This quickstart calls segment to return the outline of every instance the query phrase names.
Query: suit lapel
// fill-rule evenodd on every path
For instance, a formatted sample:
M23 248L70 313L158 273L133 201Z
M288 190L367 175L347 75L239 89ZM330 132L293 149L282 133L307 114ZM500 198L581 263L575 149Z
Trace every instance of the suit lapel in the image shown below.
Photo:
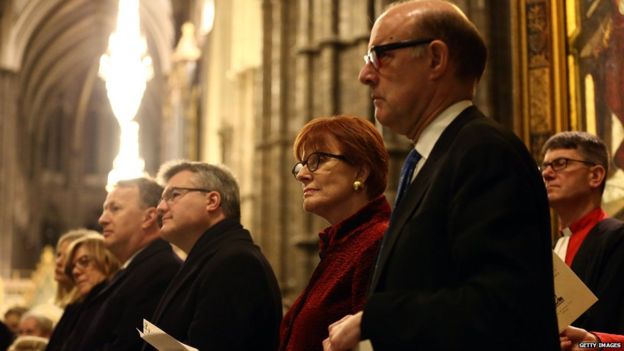
M124 280L132 270L142 262L158 252L164 248L163 244L166 245L170 245L161 239L157 239L151 243L147 246L137 255L133 259L130 264L126 268L119 271L107 285L104 289L101 290L95 298L99 298L101 296L106 295Z
M207 230L200 238L192 249L179 271L174 277L164 293L153 315L153 323L157 323L165 313L175 296L179 294L182 289L189 280L197 276L196 272L204 266L206 260L209 260L220 248L224 241L232 240L230 231L237 227L234 225L241 226L237 222L226 219Z
M395 244L402 232L403 227L410 217L419 207L425 194L435 179L435 174L441 161L445 156L460 130L469 122L477 118L481 115L475 107L469 107L460 114L444 131L436 143L425 163L410 186L407 192L392 215L392 219L385 234L386 239L379 254L379 262L373 274L370 287L370 291L374 291L378 284L384 268Z
M389 226L384 235L384 240L381 251L379 253L378 263L371 280L370 291L374 291L375 286L376 287L386 262L395 244L404 225L408 219L411 213L417 209L426 191L430 186L432 177L430 176L434 167L431 165L437 162L430 162L431 157L425 164L416 177L410 186L407 192L399 204L394 210Z
M173 299L179 292L189 279L195 276L195 272L201 267L197 264L189 265L189 268L185 269L184 264L181 269L172 280L170 284L163 295L154 313L152 322L156 324L164 314L166 310L170 303Z
M127 276L130 269L130 267L127 267L127 268L119 271L113 278L94 298L94 299L98 299L102 296L108 295L108 293L116 287Z

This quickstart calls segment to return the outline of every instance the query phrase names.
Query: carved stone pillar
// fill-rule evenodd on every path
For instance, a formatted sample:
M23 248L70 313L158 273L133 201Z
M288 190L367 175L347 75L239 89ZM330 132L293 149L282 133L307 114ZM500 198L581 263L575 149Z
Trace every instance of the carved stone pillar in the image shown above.
M286 299L292 296L298 286L293 279L293 270L300 266L296 260L293 248L289 244L289 238L297 233L295 228L300 227L301 217L294 209L294 195L296 190L289 172L289 166L292 160L290 153L290 138L287 133L290 119L295 117L293 111L294 88L298 79L294 73L294 65L288 57L293 43L298 14L297 5L290 1L278 1L264 0L262 4L263 28L262 104L261 111L256 130L256 165L255 169L258 185L256 189L257 197L254 219L254 229L262 240L262 246L273 266Z
M162 160L168 160L181 158L195 160L199 157L198 142L198 89L196 80L197 72L197 61L201 53L195 39L195 26L187 21L182 27L182 35L173 54L173 63L168 79L168 94L164 105L162 143Z
M0 277L9 277L12 262L13 242L15 234L15 224L14 226L16 205L21 202L18 198L16 182L18 182L20 173L18 168L17 149L17 135L18 131L16 126L17 114L16 104L17 98L17 80L14 74L10 72L1 70L0 73L0 114L3 118L0 118L0 202L6 205L0 213Z

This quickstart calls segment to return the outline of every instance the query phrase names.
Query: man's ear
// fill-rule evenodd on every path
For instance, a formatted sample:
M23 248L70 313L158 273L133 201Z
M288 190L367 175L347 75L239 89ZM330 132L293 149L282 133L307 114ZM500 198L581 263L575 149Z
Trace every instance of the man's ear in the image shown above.
M206 200L206 208L207 212L212 212L220 209L221 205L221 195L219 192L215 191L210 191L212 192L207 193Z
M154 224L158 224L158 213L156 207L149 207L151 208L147 208L144 212L144 216L142 224L142 229L146 229L154 225Z
M439 40L434 40L428 45L427 49L429 52L430 59L429 63L430 67L430 79L434 80L438 79L444 75L449 68L449 53L448 46L443 41Z
M595 188L599 188L603 182L606 176L606 171L604 167L600 165L595 165L590 168L589 179L589 183L590 187Z

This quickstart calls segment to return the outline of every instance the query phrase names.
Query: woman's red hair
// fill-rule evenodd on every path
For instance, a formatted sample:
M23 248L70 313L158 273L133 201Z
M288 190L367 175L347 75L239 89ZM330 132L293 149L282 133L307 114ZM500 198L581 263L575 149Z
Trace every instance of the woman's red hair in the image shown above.
M370 199L374 199L385 191L387 184L388 162L389 157L384 145L382 136L372 123L362 118L342 115L331 117L321 117L313 119L302 128L295 139L293 147L294 157L301 161L304 155L317 151L327 152L326 146L330 136L337 142L340 151L355 168L363 167L369 169L369 175L365 183L365 188Z

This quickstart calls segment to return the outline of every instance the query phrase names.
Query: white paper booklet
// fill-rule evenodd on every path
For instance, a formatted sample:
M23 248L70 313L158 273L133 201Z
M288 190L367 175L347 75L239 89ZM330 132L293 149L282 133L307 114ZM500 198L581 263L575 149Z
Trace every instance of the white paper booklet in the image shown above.
M200 351L197 349L182 343L171 336L156 326L145 319L143 319L143 331L137 330L141 338L160 351Z
M367 339L360 342L356 348L352 351L373 351L373 347L371 342Z
M553 262L554 280L555 298L559 332L561 332L586 311L598 300L592 292L565 263L558 255L553 252Z

